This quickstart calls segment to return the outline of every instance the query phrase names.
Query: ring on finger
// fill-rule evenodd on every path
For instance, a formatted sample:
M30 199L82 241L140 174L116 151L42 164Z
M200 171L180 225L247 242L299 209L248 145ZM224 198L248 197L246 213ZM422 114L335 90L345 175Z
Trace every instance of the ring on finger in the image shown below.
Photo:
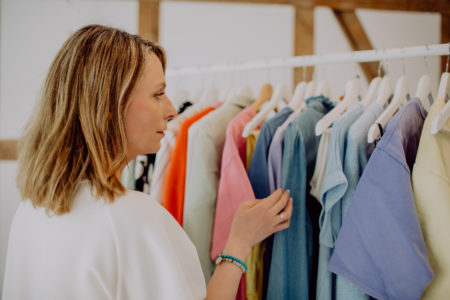
M284 213L282 213L280 214L280 218L282 221L286 218L285 217Z

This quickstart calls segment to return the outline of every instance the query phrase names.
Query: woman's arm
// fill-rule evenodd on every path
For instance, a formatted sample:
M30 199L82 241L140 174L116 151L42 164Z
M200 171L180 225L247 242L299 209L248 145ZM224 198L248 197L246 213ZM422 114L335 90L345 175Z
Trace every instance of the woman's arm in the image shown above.
M275 232L288 228L290 223L290 219L292 212L292 200L289 196L289 190L283 192L279 189L264 199L245 202L241 204L234 218L229 237L223 252L225 254L233 256L245 262L252 247L266 238ZM226 262L222 262L217 267L207 286L207 300L230 300L235 299L242 274L240 268L233 264Z

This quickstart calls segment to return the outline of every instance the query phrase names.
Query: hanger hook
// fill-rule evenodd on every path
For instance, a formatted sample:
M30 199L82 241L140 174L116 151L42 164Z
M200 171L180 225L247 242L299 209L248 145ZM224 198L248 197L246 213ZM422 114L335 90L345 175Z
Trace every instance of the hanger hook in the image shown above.
M424 61L427 75L428 74L429 74L428 62L427 61L427 56L424 56ZM427 52L429 51L429 46L427 45L425 45Z
M378 69L377 73L378 71L378 77L381 77L381 71L382 65L382 61L379 61Z
M447 56L446 67L445 68L445 72L448 72L449 61L450 55L450 42L449 44L449 52Z
M402 48L402 66L403 76L406 76L406 72L405 61L405 50L406 49Z
M304 81L308 80L306 78L306 66L305 64L302 68L302 72L303 72L302 76L302 80ZM448 65L448 59L447 61L447 67Z

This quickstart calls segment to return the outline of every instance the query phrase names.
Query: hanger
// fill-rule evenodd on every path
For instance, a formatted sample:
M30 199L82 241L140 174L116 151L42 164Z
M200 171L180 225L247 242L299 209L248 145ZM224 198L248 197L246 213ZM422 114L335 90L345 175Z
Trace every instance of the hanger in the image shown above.
M403 74L397 81L392 101L369 129L368 134L368 143L374 142L377 138L381 136L379 125L384 129L386 125L391 118L395 113L407 99L408 95L406 85L406 78Z
M364 107L368 107L375 97L375 95L382 80L381 77L376 77L374 78L373 78L369 86L368 91L365 96L361 102L361 103Z
M359 87L359 79L360 78L356 77L347 82L346 86L345 91L344 99L335 107L329 112L320 120L316 123L315 132L316 136L320 135L340 116L348 107L359 99L360 90Z
M254 95L252 90L249 85L245 85L241 87L238 93L239 96L250 98L254 99Z
M189 100L189 91L183 88L178 88L175 92L174 96L171 99L175 107L180 107L181 104L186 101Z
M193 103L199 103L200 99L201 99L203 94L204 94L205 90L202 86L201 88L197 89L194 93L192 99L191 99Z
M323 96L327 98L329 98L329 89L327 84L326 81L322 80L318 82L315 92L315 96Z
M431 123L430 130L432 134L435 134L441 130L444 126L447 121L450 117L450 100L449 102L450 94L450 74L448 71L449 60L450 54L450 45L449 48L449 54L447 58L446 69L444 73L442 74L437 95L437 99L444 99L447 103L441 110L438 115L434 117Z
M277 105L278 105L280 101L284 101L284 99L290 99L291 97L289 89L286 84L281 84L276 87L272 96L270 100L256 115L245 127L242 134L244 138L248 137L254 129L258 127L260 123L264 121L269 113L274 110Z
M260 109L266 101L270 100L273 94L273 88L271 84L269 83L267 83L263 85L261 89L258 98L250 105L256 110L254 111L259 111Z
M429 109L431 104L429 98L431 94L431 89L430 76L427 74L420 77L416 91L415 97L419 98L425 109L427 112Z
M217 88L213 87L210 88L205 90L200 99L199 102L198 102L201 107L205 107L209 106L213 104L219 100L219 92Z
M316 85L317 85L316 81L312 80L309 82L308 82L306 87L305 94L304 96L305 100L309 98L314 96L315 95Z
M302 82L298 83L294 92L294 94L290 102L289 101L289 105L293 110L297 110L301 105L304 102L305 98L304 98L307 85L306 81L300 81Z

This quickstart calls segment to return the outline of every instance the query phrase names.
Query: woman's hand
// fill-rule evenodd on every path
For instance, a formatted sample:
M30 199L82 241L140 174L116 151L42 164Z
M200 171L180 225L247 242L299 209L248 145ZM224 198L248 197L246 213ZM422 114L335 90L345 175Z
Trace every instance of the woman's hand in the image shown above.
M292 199L289 195L289 190L282 192L281 189L278 189L266 198L260 200L256 199L242 203L239 207L234 218L228 240L223 253L235 256L245 261L252 247L274 233L289 227L292 210Z

